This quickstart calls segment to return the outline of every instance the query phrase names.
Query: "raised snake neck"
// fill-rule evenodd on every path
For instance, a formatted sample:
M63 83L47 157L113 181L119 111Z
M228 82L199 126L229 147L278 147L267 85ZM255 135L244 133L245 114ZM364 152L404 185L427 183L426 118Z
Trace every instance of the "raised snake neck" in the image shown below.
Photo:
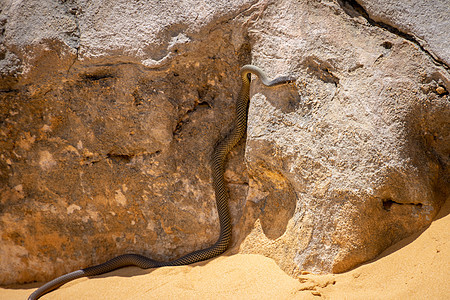
M118 256L104 263L79 270L60 276L45 284L36 290L29 296L28 300L34 300L68 282L81 277L93 276L98 275L112 271L116 269L128 266L136 266L145 269L166 266L172 266L185 265L209 259L222 254L229 246L232 232L230 215L228 207L229 196L224 179L224 173L226 157L229 152L241 139L246 131L247 125L247 116L250 88L251 74L257 75L263 84L270 87L295 81L293 77L279 77L271 81L261 69L252 65L245 65L241 69L242 86L238 97L235 124L228 136L218 143L213 152L212 165L213 184L220 225L220 234L218 239L215 244L208 248L195 251L175 260L167 262L159 262L141 255L135 254L126 254Z

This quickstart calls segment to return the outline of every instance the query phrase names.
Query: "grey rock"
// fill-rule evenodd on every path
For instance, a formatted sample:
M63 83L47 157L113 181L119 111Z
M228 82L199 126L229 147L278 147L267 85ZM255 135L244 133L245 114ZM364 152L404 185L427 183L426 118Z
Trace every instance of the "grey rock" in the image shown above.
M413 36L415 40L438 59L448 65L450 64L450 48L448 44L450 40L450 4L448 0L438 0L432 1L418 0L410 0L406 1L402 0L387 1L379 0L374 1L356 0L362 6L373 20L391 26L399 31Z
M255 84L249 111L248 133L246 147L246 160L250 179L246 207L248 220L244 221L247 231L240 246L242 252L259 253L272 257L287 273L296 274L302 269L314 272L342 272L374 257L391 244L426 227L431 221L448 195L449 118L450 112L448 93L439 93L438 89L449 90L449 73L444 67L436 66L432 58L413 43L378 26L373 26L362 16L330 1L325 5L279 1L267 9L249 29L252 46L253 63L264 67L272 76L289 73L297 75L296 87L286 87L270 90Z

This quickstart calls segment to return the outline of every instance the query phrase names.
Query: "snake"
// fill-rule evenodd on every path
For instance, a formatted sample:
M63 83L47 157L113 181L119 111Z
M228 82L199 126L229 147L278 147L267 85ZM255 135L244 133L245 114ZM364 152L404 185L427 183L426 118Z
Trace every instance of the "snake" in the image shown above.
M194 251L179 258L168 262L160 262L138 254L123 254L98 265L92 266L65 274L52 280L35 290L28 298L28 300L35 300L68 282L83 277L90 277L106 273L121 268L129 266L136 266L143 269L163 267L166 266L175 266L186 265L210 259L220 255L227 250L230 244L232 235L232 230L230 213L228 208L229 194L225 183L224 176L226 159L228 154L243 137L247 129L247 121L248 109L250 98L250 85L252 78L252 74L258 76L262 83L267 87L271 87L294 82L295 78L291 76L281 76L271 81L267 76L260 68L253 65L244 65L241 69L240 73L242 81L241 89L238 96L236 106L236 117L234 121L234 125L228 135L217 143L214 149L212 157L212 173L213 183L220 226L220 232L217 241L211 246L207 248Z

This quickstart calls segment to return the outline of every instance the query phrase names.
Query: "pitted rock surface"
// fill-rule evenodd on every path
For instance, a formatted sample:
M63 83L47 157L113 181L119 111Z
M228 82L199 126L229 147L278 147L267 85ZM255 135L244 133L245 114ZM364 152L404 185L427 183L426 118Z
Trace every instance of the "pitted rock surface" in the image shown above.
M363 13L352 1L204 1L195 5L189 1L134 2L130 1L6 1L0 7L0 284L42 281L127 253L142 254L158 260L168 260L210 245L217 239L219 228L212 186L210 163L213 145L229 131L234 115L241 65L251 63L260 67L270 76L295 75L297 83L268 90L256 80L252 83L247 138L231 153L225 176L230 188L234 238L231 252L260 253L273 258L291 276L302 270L317 272L342 272L374 257L389 245L428 226L449 194L449 74L445 56L433 50L427 35L421 35L425 45L374 23L376 4ZM403 9L389 26L401 28L398 22L410 20Z

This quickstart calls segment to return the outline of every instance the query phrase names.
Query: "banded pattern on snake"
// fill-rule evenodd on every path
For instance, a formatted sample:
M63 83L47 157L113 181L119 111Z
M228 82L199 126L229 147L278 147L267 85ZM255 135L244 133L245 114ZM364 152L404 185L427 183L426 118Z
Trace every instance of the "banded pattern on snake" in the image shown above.
M195 251L175 260L167 262L159 262L141 255L135 254L126 254L118 256L104 263L79 270L63 275L54 279L40 287L29 296L28 300L34 300L68 282L81 277L93 276L98 275L112 271L116 269L128 266L136 266L145 269L166 266L172 266L185 265L209 259L222 254L229 246L232 232L230 215L228 207L229 196L224 179L225 164L227 155L243 137L247 128L247 115L250 96L250 90L251 74L256 74L264 85L270 87L295 81L295 78L287 76L279 77L271 81L261 69L252 65L245 65L241 69L242 86L238 97L235 124L228 136L218 143L213 152L212 164L213 182L220 225L220 234L218 239L215 244L205 249Z

